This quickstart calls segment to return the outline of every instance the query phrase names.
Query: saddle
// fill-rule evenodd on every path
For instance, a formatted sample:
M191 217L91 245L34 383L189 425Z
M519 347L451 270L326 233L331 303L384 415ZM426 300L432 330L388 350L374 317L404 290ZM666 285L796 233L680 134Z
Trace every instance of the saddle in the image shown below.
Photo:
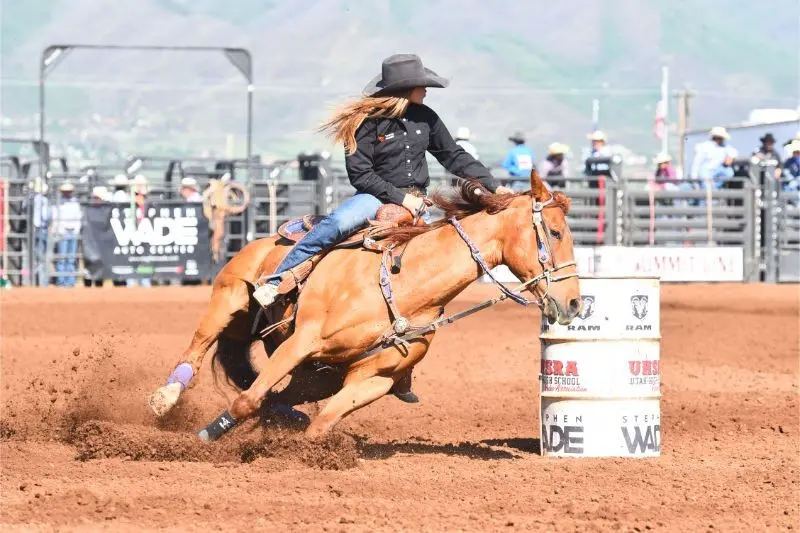
M385 204L378 209L375 219L368 221L368 227L355 231L346 237L329 250L316 255L283 274L278 289L278 294L287 294L296 288L300 288L316 265L327 252L339 248L362 248L376 252L391 253L391 247L379 242L386 237L391 229L410 225L424 226L425 222L420 218L415 220L409 211L401 206L393 204ZM280 225L277 232L281 237L293 243L297 242L326 217L319 215L306 215L299 218L289 220ZM400 264L399 260L395 260L396 267L399 271Z
M339 247L351 243L361 244L363 240L363 235L367 233L376 241L385 236L385 230L402 226L411 225L415 222L410 212L402 206L391 204L385 204L378 209L375 219L369 221L369 227L354 232L336 245ZM325 218L323 215L306 215L299 218L288 220L279 226L278 233L283 238L296 243ZM425 225L422 220L418 219L416 225Z

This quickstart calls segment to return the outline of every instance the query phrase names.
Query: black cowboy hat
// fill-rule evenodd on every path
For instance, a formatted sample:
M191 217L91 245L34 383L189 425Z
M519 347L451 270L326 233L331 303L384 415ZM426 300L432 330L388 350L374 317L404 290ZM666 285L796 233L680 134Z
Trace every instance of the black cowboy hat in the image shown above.
M509 140L513 142L524 143L525 141L525 136L523 132L518 130L519 131L515 131L512 135L508 137Z
M760 138L760 142L764 144L771 143L776 143L776 140L772 133L767 133L762 137Z
M368 96L380 96L391 92L412 89L418 87L431 87L444 88L449 85L449 81L429 69L424 67L419 56L412 54L395 54L385 59L382 63L382 70L381 74L372 79L363 90L364 94Z

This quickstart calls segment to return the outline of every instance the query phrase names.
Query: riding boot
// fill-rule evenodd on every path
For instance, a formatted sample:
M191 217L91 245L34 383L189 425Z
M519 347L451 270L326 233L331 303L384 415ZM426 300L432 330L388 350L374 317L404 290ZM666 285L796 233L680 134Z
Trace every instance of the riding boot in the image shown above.
M272 305L276 299L278 294L278 287L276 283L269 282L257 287L253 293L253 297L259 304L262 308L266 309Z
M397 381L395 383L390 391L394 396L406 403L419 403L419 397L411 390L412 380L412 369L409 369L405 375Z

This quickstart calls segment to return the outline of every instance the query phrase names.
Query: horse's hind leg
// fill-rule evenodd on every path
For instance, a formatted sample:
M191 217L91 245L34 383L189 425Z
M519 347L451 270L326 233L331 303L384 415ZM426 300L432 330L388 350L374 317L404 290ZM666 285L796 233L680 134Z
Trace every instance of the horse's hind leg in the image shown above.
M149 405L157 416L164 416L177 402L181 394L200 370L205 354L224 331L226 336L245 343L250 336L249 303L249 289L245 282L233 277L218 278L209 306L206 311L193 335L191 342L168 377L167 384L159 388L150 396Z

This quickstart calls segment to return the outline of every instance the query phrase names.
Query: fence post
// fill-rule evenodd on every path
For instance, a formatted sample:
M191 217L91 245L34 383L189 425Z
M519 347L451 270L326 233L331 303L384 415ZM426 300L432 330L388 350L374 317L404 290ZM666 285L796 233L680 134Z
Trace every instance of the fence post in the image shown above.
M604 205L600 207L604 210L604 222L605 226L604 231L603 245L614 245L618 244L618 237L620 234L620 224L621 226L620 214L621 210L619 204L622 199L618 196L619 182L613 179L608 178L604 180L604 192L605 200Z
M744 194L743 203L745 225L743 234L744 276L744 281L759 281L759 262L755 244L757 231L755 221L757 205L755 201L755 192L757 188L751 181L747 181L743 190Z
M314 183L316 188L315 193L315 214L325 216L329 214L327 207L328 202L327 195L328 184L330 183L330 176L329 167L326 165L320 164L318 178Z
M269 232L271 236L277 234L278 225L277 222L277 191L278 179L270 178L267 182L269 194Z
M753 187L753 229L755 262L758 270L757 277L754 281L762 281L764 278L765 267L764 256L764 205L763 190L758 184L754 184Z
M762 221L764 225L763 253L765 269L765 281L771 283L777 282L778 227L778 180L767 177L763 182L764 191L762 195L762 199L764 207L764 215Z
M0 178L0 195L2 198L2 220L0 220L0 224L2 224L2 230L0 230L0 246L2 246L2 273L1 277L8 280L8 235L10 231L9 195L10 185L7 180Z

